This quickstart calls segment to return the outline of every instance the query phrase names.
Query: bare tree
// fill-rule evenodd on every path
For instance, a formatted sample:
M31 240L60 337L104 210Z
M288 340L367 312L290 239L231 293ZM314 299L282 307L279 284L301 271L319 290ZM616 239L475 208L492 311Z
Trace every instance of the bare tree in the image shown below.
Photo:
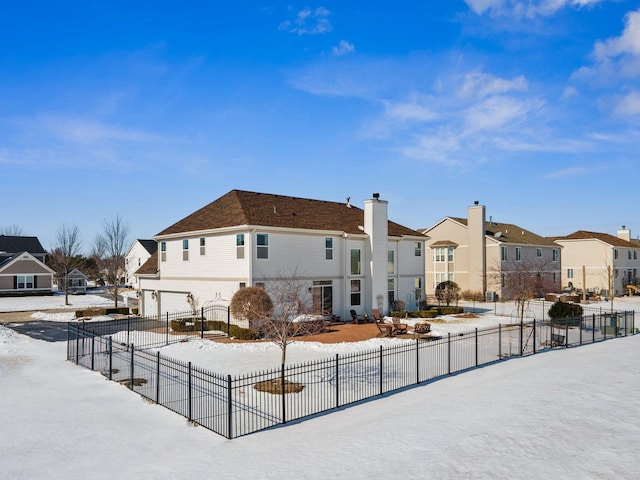
M118 215L110 221L104 220L103 232L96 239L94 249L101 253L106 265L107 271L107 281L113 286L112 291L114 298L114 306L118 308L118 296L121 277L125 270L124 262L129 242L128 238L129 234L129 226Z
M516 301L518 306L518 313L521 321L523 321L526 304L532 299L542 297L547 292L556 292L559 288L557 281L554 281L549 268L546 262L526 259L519 261L504 262L500 265L494 266L487 274L494 284L502 285L502 295L504 299L512 299Z
M457 303L460 297L460 289L458 285L454 282L450 281L445 281L440 283L436 286L435 293L437 299L439 303L444 302L448 306L453 302Z
M265 283L266 291L258 287L249 287L241 289L234 295L231 305L231 310L234 316L252 321L262 335L278 346L281 350L281 363L285 365L286 359L287 347L294 342L297 336L317 333L325 327L322 319L313 314L313 302L308 283L303 280L294 272L292 275L280 276Z
M57 232L56 243L51 253L51 262L58 274L59 280L63 285L65 296L65 305L69 305L68 296L68 286L69 288L68 276L69 272L79 264L79 252L81 245L81 241L78 227L75 225L70 226L62 225Z
M13 236L23 236L23 229L19 226L14 224L9 226L0 228L0 235Z

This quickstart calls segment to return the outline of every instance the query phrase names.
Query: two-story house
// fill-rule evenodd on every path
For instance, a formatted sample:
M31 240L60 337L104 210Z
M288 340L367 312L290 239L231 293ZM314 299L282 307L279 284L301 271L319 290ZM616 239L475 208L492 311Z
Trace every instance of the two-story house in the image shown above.
M138 282L138 278L135 273L151 256L157 249L157 243L155 240L147 239L136 239L132 244L125 256L125 284L136 290L139 288Z
M631 239L631 231L624 226L615 236L603 233L584 231L577 231L569 235L555 238L555 242L562 247L562 286L607 296L611 294L618 296L627 293L627 285L636 285L639 279L637 274L640 270L640 242Z
M375 194L364 202L364 210L349 204L270 194L234 190L158 233L154 238L159 244L158 250L136 273L139 279L141 311L145 316L189 309L188 295L199 300L200 305L216 299L230 300L237 290L245 286L265 286L292 275L307 283L313 299L313 307L316 312L349 318L349 311L353 309L359 314L370 313L374 307L385 313L393 301L402 300L415 307L423 294L424 270L424 237L417 231L389 221L387 217L388 203Z
M467 218L445 217L434 225L422 231L427 236L426 247L429 252L425 257L426 263L425 269L427 293L433 294L438 284L445 281L455 282L464 291L482 292L487 300L508 299L514 296L512 285L514 278L532 274L540 278L540 283L547 290L558 290L560 286L561 262L559 246L552 241L516 225L486 220L486 207L477 203L469 207Z
M25 236L10 236L0 235L0 295L14 296L19 295L49 295L53 293L53 280L56 273L45 264L46 252L37 237Z

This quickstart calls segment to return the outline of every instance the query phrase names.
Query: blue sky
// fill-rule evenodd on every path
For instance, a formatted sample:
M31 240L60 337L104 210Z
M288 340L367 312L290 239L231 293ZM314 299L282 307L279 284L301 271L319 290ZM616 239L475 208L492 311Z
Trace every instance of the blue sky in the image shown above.
M640 2L627 0L500 0L359 2L263 2L238 0L174 2L5 2L0 17L0 227L19 225L27 235L37 235L46 248L52 246L61 224L78 224L87 251L105 221L121 215L131 226L131 238L148 238L233 188L334 201L347 199L359 206L375 191L389 202L389 218L412 228L429 227L445 216L463 216L476 199L496 221L515 223L542 235L564 235L579 229L613 233L625 224L635 238L640 232L638 190L640 139Z

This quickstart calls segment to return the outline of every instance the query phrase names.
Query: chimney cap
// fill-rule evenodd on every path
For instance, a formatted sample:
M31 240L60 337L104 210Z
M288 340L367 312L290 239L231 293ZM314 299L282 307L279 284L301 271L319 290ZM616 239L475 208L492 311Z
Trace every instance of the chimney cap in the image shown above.
M474 203L474 205L477 205L475 206L479 205L479 201L477 200L475 200Z
M373 193L373 195L372 195L374 199L379 200L380 194L378 193Z

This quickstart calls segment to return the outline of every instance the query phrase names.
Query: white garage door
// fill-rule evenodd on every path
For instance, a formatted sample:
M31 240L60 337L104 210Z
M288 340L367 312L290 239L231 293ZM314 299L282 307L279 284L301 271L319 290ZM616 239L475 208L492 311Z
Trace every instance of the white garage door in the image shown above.
M187 292L179 292L159 291L160 310L160 314L182 312L188 312L191 310L187 300Z
M144 316L154 316L158 315L157 302L153 295L153 290L142 290L142 309L141 314Z

